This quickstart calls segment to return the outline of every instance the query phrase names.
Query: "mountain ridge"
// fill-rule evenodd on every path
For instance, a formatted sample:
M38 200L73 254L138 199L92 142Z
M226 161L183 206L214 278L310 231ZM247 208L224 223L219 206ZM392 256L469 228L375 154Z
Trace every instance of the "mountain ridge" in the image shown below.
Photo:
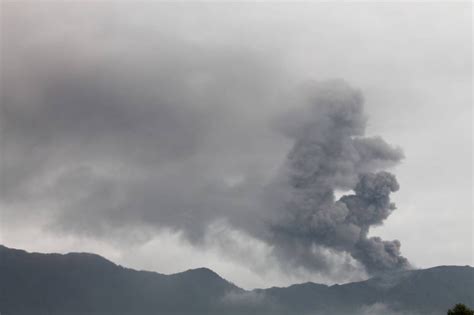
M274 287L262 289L245 290L226 280L209 268L203 267L167 275L152 271L130 269L116 264L99 255L87 253L46 254L29 252L0 245L0 310L1 314L144 314L223 314L349 314L442 314L454 304L461 302L473 307L474 301L474 268L467 266L438 266L430 268L395 272L352 283L329 285L307 282L286 287ZM378 313L372 309L374 305L379 308Z
M211 269L207 267L202 267L192 268L177 272L167 274L152 270L131 268L115 263L109 259L97 254L88 252L69 252L65 253L26 251L28 250L8 247L0 244L0 251L3 249L21 252L28 254L50 255L59 256L89 256L97 258L119 267L138 272L152 273L162 275L171 276L194 271L199 272L201 271L216 275L220 278L232 283L231 281L227 280ZM260 290L264 290L276 288L288 288L301 285L312 284L329 287L336 286L340 286L352 283L361 283L380 278L388 274L384 274L383 276L375 276L364 280L352 282L328 284L320 283L309 281L291 284L288 286L276 286L261 288L255 288L251 290L247 290L245 291ZM405 273L413 271L422 270L427 271L448 268L469 268L474 269L474 267L469 265L440 265L426 268L416 268L408 270L394 271L390 273Z

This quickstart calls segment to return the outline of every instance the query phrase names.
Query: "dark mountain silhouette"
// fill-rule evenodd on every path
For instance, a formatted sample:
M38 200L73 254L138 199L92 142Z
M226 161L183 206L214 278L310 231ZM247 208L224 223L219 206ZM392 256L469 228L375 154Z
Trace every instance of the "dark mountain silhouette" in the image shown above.
M274 288L246 291L225 280L211 270L205 268L195 269L171 275L129 269L117 265L97 255L85 253L55 254L32 253L0 246L0 311L2 315L27 314L72 314L76 315L95 314L125 314L129 315L162 314L337 314L368 314L372 315L399 314L443 314L456 303L463 303L470 307L474 307L474 268L467 266L443 266L427 269L389 273L361 282L329 286L312 283L299 284L284 288Z

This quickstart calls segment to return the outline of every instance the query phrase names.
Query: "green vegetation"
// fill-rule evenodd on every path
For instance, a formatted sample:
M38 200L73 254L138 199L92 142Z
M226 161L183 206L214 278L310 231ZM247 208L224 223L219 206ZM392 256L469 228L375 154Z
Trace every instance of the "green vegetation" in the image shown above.
M474 311L463 304L456 304L452 309L448 310L447 315L474 315Z

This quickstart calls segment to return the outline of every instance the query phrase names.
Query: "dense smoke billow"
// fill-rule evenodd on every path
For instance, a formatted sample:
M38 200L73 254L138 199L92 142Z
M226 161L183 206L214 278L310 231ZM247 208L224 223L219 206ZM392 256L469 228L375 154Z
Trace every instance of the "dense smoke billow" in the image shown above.
M294 143L278 180L272 184L270 198L277 198L278 202L271 201L272 206L277 208L279 212L272 225L272 229L277 250L285 252L286 256L311 268L319 269L326 261L319 256L320 247L346 252L365 266L369 274L389 270L409 267L408 260L400 255L400 241L384 241L377 237L368 237L369 227L381 224L396 207L390 200L390 194L400 189L395 176L381 169L397 163L404 156L400 149L392 147L379 137L363 137L367 120L363 108L363 99L361 93L339 79L315 84L308 100L309 107L296 123L285 130ZM347 194L336 200L335 190L353 190L354 194Z
M403 158L401 150L386 143L382 138L365 136L367 118L361 93L342 80L315 82L296 88L308 79L273 46L255 48L256 39L250 36L246 45L230 35L240 31L232 25L217 33L214 23L200 24L207 21L205 12L194 22L194 10L184 16L179 8L139 9L135 19L128 19L127 7L111 10L104 4L81 8L45 4L37 7L11 6L3 24L8 31L2 40L2 110L1 115L2 185L0 195L3 222L21 236L23 227L49 233L109 242L124 252L138 243L142 245L160 233L176 233L188 245L205 250L213 227L220 225L222 231L221 252L235 252L235 243L249 243L233 235L243 236L259 244L246 246L245 250L270 261L259 264L264 270L268 265L297 267L305 272L330 274L338 263L343 271L362 266L370 273L409 267L407 260L400 255L400 243L369 236L370 228L383 223L395 208L389 195L399 189L395 176L385 171ZM246 269L254 265L244 260ZM244 256L231 253L236 260ZM226 18L218 21L226 26Z

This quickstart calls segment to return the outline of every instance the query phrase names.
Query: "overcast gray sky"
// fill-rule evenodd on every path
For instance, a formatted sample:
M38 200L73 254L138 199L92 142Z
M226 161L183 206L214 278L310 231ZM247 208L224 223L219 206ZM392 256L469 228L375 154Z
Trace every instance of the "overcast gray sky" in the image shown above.
M472 6L470 2L419 3L409 2L208 3L98 2L2 2L1 34L1 217L0 244L35 251L93 251L128 267L171 273L205 265L244 288L262 287L308 281L335 283L365 278L371 265L352 246L349 232L370 227L369 236L401 242L401 254L415 267L473 264L472 107ZM309 243L307 237L287 239L272 228L286 216L287 202L274 197L285 172L300 171L287 165L289 161L309 161L300 147L317 150L339 141L356 149L357 163L350 158L338 160L340 151L325 152L328 161L337 161L337 174L327 173L305 188L317 191L323 182L339 197L356 189L356 177L362 173L386 170L396 175L400 189L390 196L398 208L370 225L338 223L331 227L345 237L319 236L317 225L300 229L313 229ZM292 198L298 213L303 213L302 201L321 200L305 193ZM341 114L347 123L332 125L326 121ZM333 111L317 102L340 102ZM328 204L329 213L337 213L339 202ZM310 258L299 251L299 243L313 254ZM349 122L353 129L339 133ZM331 171L332 165L314 161ZM316 106L306 97L316 95ZM288 250L296 239L298 250ZM373 135L384 138L378 142L370 140ZM400 263L398 252L392 262Z

